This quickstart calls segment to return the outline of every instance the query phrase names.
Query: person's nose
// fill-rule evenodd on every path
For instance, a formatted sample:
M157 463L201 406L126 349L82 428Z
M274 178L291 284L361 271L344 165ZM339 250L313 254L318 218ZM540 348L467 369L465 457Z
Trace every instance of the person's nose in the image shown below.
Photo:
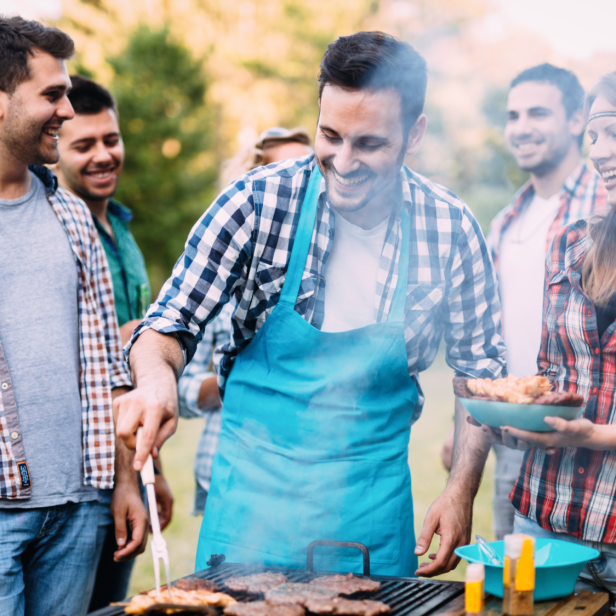
M60 118L63 121L74 119L75 113L71 103L66 95L65 95L60 99L58 107L56 110L56 117Z
M616 163L616 151L609 147L608 139L599 136L597 139L590 152L590 159L596 167L604 165L611 159Z
M102 164L112 161L112 156L108 149L102 141L98 141L93 149L92 162Z
M335 157L334 164L336 170L340 175L345 176L355 171L359 168L360 164L356 157L356 153L351 143L344 142L338 150Z

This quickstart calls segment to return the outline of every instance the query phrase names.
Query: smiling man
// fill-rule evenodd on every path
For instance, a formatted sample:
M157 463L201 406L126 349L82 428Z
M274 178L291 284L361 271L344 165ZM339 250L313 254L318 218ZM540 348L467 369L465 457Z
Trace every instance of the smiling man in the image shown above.
M142 540L146 537L147 516L140 498L136 474L132 468L132 454L118 441L115 448L111 400L131 385L122 355L107 261L85 203L57 185L57 178L43 165L58 162L58 134L64 122L75 116L67 95L71 85L64 62L74 51L73 42L64 32L16 17L0 19L0 335L0 616L48 616L84 614L87 608L87 579L96 555L97 490L117 486L113 509L118 547L116 558L128 558L143 550ZM132 528L132 539L127 539L127 522Z
M417 153L428 122L423 112L427 78L426 61L409 45L380 32L362 32L336 40L327 48L320 69L320 111L313 155L255 169L225 189L195 226L172 275L127 348L137 389L116 407L119 434L134 448L137 426L145 425L135 464L138 469L153 446L160 447L177 425L177 378L206 326L234 296L233 340L223 348L219 382L224 401L220 436L195 564L202 570L212 553L224 553L230 561L304 569L308 543L318 539L361 542L369 548L373 574L415 575L418 555L426 553L435 532L441 537L438 553L418 571L429 576L452 569L458 561L452 550L469 541L473 503L488 449L477 428L468 425L463 407L457 404L454 467L444 492L429 510L420 539L415 543L408 449L411 426L421 415L423 400L417 375L434 361L441 338L445 336L448 361L460 375L497 377L504 368L504 348L500 335L500 309L495 276L479 226L466 206L452 193L404 167L404 158ZM321 548L316 568L360 572L361 557L346 548Z
M144 315L151 298L149 282L143 256L129 228L132 212L112 198L116 191L124 161L124 147L119 127L116 101L109 91L90 79L73 74L68 98L75 112L74 118L60 129L58 147L61 159L53 167L61 186L83 199L90 210L104 248L111 273L116 313L123 343L129 339L135 327ZM127 597L134 559L114 560L114 553L118 550L111 506L113 489L99 490L98 567L93 568L93 594L88 611L94 611ZM161 472L156 475L155 488L158 502L161 507L161 528L165 527L171 519L173 497Z
M537 374L537 358L541 342L546 255L556 233L565 225L599 212L607 206L605 189L600 177L582 161L581 152L585 121L582 108L584 91L577 78L572 72L546 63L526 70L513 79L507 103L506 141L520 168L530 173L530 180L515 196L512 203L495 218L491 226L488 241L499 278L503 311L503 333L507 349L507 367L510 374L521 376ZM495 536L500 539L513 530L514 509L509 500L509 495L518 477L524 453L495 444L496 459L493 524Z

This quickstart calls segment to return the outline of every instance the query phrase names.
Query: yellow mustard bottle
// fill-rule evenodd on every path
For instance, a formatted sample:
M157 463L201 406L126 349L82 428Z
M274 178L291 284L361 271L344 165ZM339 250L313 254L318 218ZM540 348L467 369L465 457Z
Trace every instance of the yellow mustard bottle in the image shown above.
M523 541L521 554L517 564L517 569L515 575L515 581L512 585L511 590L510 616L533 616L534 607L535 572L534 549L534 538L526 537Z
M467 566L465 578L465 610L467 615L475 615L481 613L484 608L484 598L485 570L484 565L480 563L474 563Z

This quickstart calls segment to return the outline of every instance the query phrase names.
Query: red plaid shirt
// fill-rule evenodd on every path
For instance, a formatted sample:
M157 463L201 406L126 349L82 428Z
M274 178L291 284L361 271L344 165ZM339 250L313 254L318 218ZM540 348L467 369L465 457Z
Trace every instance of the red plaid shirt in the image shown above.
M546 263L546 285L542 341L539 357L540 372L550 378L558 391L582 393L587 401L584 417L599 425L616 423L616 323L612 323L599 339L595 307L581 289L582 261L591 241L587 234L587 221L581 220L564 228L556 235ZM567 533L584 540L616 543L616 451L595 451L583 448L560 448L552 457L537 448L526 453L517 483L511 494L512 502L519 512L550 531Z

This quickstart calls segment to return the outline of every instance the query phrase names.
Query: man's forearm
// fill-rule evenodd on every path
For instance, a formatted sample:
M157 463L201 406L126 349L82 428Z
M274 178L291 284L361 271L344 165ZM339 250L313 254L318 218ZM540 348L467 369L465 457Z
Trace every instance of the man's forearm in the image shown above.
M141 334L131 348L129 357L132 381L135 387L141 387L150 384L166 382L170 379L177 381L184 367L184 357L179 343L176 338L148 329Z
M490 443L484 438L481 428L471 425L467 421L468 413L456 396L455 407L455 427L452 466L447 486L464 486L465 491L469 491L469 495L474 499L480 484L483 471L490 448Z
M115 484L121 483L132 484L138 488L138 481L137 474L133 468L134 451L128 449L116 433L115 442ZM112 390L112 401L120 396L128 393L131 389L122 387L123 388L116 388Z

